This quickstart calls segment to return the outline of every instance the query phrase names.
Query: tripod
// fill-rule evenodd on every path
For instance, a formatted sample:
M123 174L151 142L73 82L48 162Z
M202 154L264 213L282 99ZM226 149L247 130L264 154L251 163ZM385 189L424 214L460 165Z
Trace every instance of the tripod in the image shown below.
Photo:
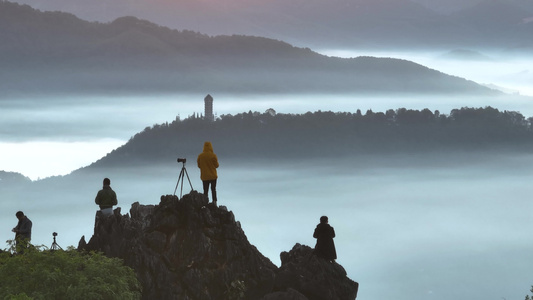
M191 182L187 171L185 167L185 159L177 159L179 160L177 161L182 163L182 168L178 177L178 178L174 192L174 195L176 195L176 191L181 179L181 184L180 197L181 199L182 195L184 178L185 174L186 175L191 188L191 192L193 189L193 187Z
M53 234L53 242L50 248L52 251L57 250L63 250L56 242L56 238L57 234L55 231Z

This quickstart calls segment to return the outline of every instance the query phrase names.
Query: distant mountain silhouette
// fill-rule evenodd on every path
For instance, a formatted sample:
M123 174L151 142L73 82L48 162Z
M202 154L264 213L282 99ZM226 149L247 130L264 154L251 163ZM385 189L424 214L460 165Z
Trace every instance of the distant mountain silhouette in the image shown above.
M62 10L74 13L84 19L108 22L121 16L130 15L149 20L172 28L199 31L211 34L240 34L262 36L283 40L293 44L314 47L340 47L344 46L362 48L450 48L487 47L500 50L533 45L531 38L533 28L530 23L523 23L524 18L533 17L533 6L530 1L516 0L459 1L405 0L340 0L320 1L316 0L296 1L275 0L266 2L261 0L239 1L235 0L198 2L193 0L169 2L156 5L149 1L136 1L116 0L112 6L103 1L63 0L46 1L30 0L19 0L41 9L50 10Z
M31 182L31 180L23 175L19 173L13 172L8 172L0 170L0 189L3 187L13 184L26 184Z
M495 92L472 82L445 74L405 60L384 58L362 57L346 59L323 56L306 48L298 48L281 41L258 37L237 35L227 36L210 36L196 32L172 30L134 17L123 17L106 24L83 21L70 14L58 12L41 12L30 7L0 1L0 36L3 42L0 46L0 62L6 71L0 73L0 86L4 95L60 93L98 93L121 92L130 94L198 91L265 92L307 92L410 93L473 93L494 94Z
M125 144L86 168L79 171L83 172L94 169L166 164L176 160L176 155L193 155L193 162L205 140L211 141L217 154L227 160L272 160L323 159L345 157L357 157L363 154L417 153L456 151L495 151L528 152L532 144L533 131L531 129L533 118L527 118L517 112L509 111L500 111L491 107L454 109L448 114L427 110L410 110L403 108L381 112L346 112L342 113L326 112L309 112L305 114L278 114L251 112L234 115L226 115L212 123L194 116L167 124L156 125L137 134Z
M478 61L491 61L492 59L488 56L482 54L476 51L461 49L456 49L451 51L450 51L438 57L440 59L452 59L457 60Z
M532 43L533 29L533 19L528 21L529 18L533 18L533 11L526 9L517 3L511 3L505 0L486 0L474 6L455 13L450 15L460 23L473 29L479 34L470 38L474 44L486 45L492 39L508 46L508 48L527 46L531 47Z
M413 1L421 4L430 9L445 15L452 14L458 12L462 10L469 9L487 0L424 0L413 0ZM527 11L533 11L533 2L529 1L517 0L504 0L503 2L508 4L520 6Z

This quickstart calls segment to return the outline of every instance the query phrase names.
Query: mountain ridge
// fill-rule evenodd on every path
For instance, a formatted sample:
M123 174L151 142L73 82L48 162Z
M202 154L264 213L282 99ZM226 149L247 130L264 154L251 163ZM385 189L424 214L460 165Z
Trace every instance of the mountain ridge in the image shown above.
M23 0L19 2L33 5L41 9L69 11L89 20L107 22L125 15L131 15L173 28L181 28L218 35L223 34L233 34L256 35L287 41L292 44L309 46L315 48L325 44L335 47L378 48L410 48L414 49L437 48L444 50L460 47L485 47L495 49L500 51L526 44L532 47L532 42L526 42L531 35L533 28L524 24L512 27L494 27L494 21L501 18L476 18L476 22L472 22L467 18L456 17L476 7L488 7L481 1L472 1L468 4L455 4L456 10L452 9L449 13L434 9L440 5L427 1L394 1L386 0L374 1L364 0L352 1L340 0L324 2L310 0L287 3L286 1L274 1L267 3L260 1L225 1L220 3L205 1L200 4L193 1L170 2L154 5L141 1L134 3L120 2L111 7L102 2L94 1L89 4L79 1L73 6L61 0L44 3L33 0ZM522 12L533 16L533 6L511 0L500 1L502 5L489 10L489 15L495 14L517 6ZM487 35L485 28L496 28L492 34Z
M11 42L0 47L0 63L8 67L10 72L0 72L0 87L8 97L23 93L35 94L88 93L172 93L209 90L213 92L324 92L391 93L434 93L457 94L470 93L494 96L498 93L471 81L445 74L405 60L386 58L360 57L348 59L324 56L306 48L299 48L282 41L260 37L236 35L226 36L210 36L196 32L175 30L133 17L124 17L107 24L83 21L72 15L60 12L41 12L30 7L1 1L0 36Z

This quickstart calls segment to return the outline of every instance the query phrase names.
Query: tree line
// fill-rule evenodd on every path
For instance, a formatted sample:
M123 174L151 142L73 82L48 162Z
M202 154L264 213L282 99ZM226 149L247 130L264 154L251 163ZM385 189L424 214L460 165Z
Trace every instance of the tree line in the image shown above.
M529 151L533 145L533 118L527 118L517 111L501 111L492 107L476 108L464 107L445 114L427 109L417 110L402 108L380 112L367 111L345 112L319 111L300 114L280 114L271 109L263 113L250 111L233 115L229 114L220 116L213 122L205 120L201 115L196 114L183 119L178 118L170 123L158 124L148 127L134 136L123 146L115 150L102 159L96 164L119 164L123 163L167 161L178 156L196 157L202 150L203 141L212 141L216 153L227 158L264 158L268 159L287 158L306 158L330 156L347 156L363 153L393 153L398 152L457 151Z

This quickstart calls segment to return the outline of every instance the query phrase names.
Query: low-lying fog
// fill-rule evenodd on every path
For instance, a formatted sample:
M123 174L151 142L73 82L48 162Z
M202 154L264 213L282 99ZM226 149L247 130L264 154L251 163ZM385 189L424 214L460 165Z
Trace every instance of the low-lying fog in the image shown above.
M220 156L219 204L227 206L241 223L251 243L279 266L279 252L290 250L296 242L314 246L312 232L321 215L328 215L337 233L336 244L340 263L346 268L349 277L359 282L361 299L523 299L531 286L532 206L529 196L533 194L531 165L533 157L458 155L450 154L445 157L411 156L356 158L352 161L304 161L294 165L281 162L229 162ZM125 97L80 95L75 98L0 99L0 170L20 172L33 179L65 174L95 161L122 144L146 127L203 112L205 95L210 92L214 98L214 111L218 115L274 109L279 113L304 113L308 111L384 111L398 108L438 110L445 115L455 108L491 106L500 110L520 111L526 117L533 117L533 102L531 60L499 61L446 61L435 56L401 55L405 58L449 74L487 84L491 83L530 96L504 95L492 98L447 96L276 95L219 95L206 90L205 94ZM110 176L123 213L128 213L131 203L158 204L160 195L173 193L180 166L173 160L167 166L97 174L78 182L71 182L41 190L48 180L34 182L29 189L8 193L0 188L0 242L13 238L10 229L16 225L15 211L24 210L34 223L33 243L51 246L53 231L58 232L58 243L64 247L77 244L83 234L88 240L92 234L95 210L94 198L104 176ZM199 175L194 163L197 153L175 153L189 158L188 171L196 190L200 187Z
M337 234L335 241L338 253L338 262L346 268L349 277L360 282L360 299L521 299L528 293L531 283L531 231L533 205L530 198L533 193L531 165L533 156L482 156L470 153L435 156L400 155L380 157L357 157L350 160L314 160L291 163L278 161L264 162L228 161L219 156L219 205L227 206L241 223L249 241L278 266L280 252L290 250L296 242L314 247L313 230L321 215L327 215ZM83 234L89 240L92 233L96 208L94 198L104 176L110 176L123 214L127 213L132 203L158 204L160 195L173 194L181 165L172 160L165 166L128 170L115 170L106 174L92 174L80 182L69 182L54 186L39 194L29 192L16 195L17 202L1 201L0 240L13 238L9 231L16 223L14 212L23 208L34 224L33 243L51 246L53 232L58 232L57 241L60 246L76 245ZM190 159L186 166L194 188L200 189L199 172L194 163L194 154L184 154ZM183 193L190 191L189 183L185 181ZM178 185L177 194L182 192Z

